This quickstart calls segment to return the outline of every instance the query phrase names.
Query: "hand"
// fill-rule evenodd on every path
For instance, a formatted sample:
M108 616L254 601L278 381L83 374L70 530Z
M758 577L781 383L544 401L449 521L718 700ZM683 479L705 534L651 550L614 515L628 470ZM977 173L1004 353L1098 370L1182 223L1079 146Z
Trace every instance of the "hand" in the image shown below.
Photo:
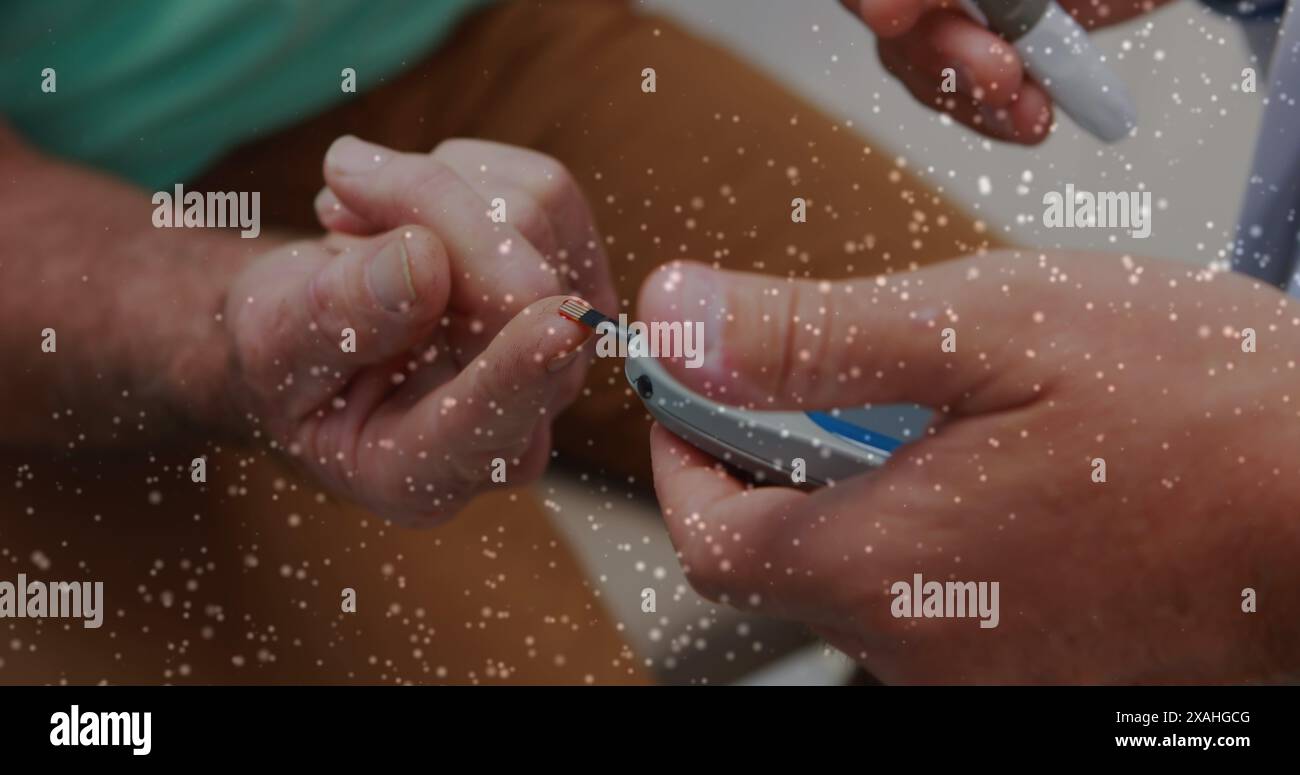
M519 485L539 476L549 457L550 422L578 394L591 353L580 350L590 332L556 313L565 294L576 292L596 304L614 308L602 247L580 192L557 163L531 152L467 140L448 143L430 155L401 154L345 136L333 145L324 164L329 191L318 199L325 225L352 232L281 246L247 268L233 281L224 311L237 371L230 394L242 412L262 421L271 437L335 490L395 521L423 525L452 514L491 481L494 459L504 459L507 485ZM491 198L507 199L507 222L495 224L489 216ZM355 348L348 347L348 331L355 332Z
M822 284L676 265L671 284L652 276L641 291L644 320L705 319L708 356L699 370L667 365L688 386L729 403L756 409L815 409L913 401L938 409L942 418L924 438L900 449L881 469L810 494L782 487L749 488L660 427L652 432L655 484L672 539L694 586L711 598L807 623L882 679L897 682L1102 682L1276 680L1300 667L1300 456L1300 319L1293 300L1248 278L1168 262L1108 256L1006 253L885 277ZM1000 621L986 630L973 618L895 618L892 584L911 581L915 572L932 581L1000 582ZM1259 612L1243 613L1244 589L1254 589ZM941 351L944 328L955 330L956 352ZM1257 352L1242 352L1246 327L1255 330ZM1105 482L1094 481L1098 458L1105 461Z
M840 0L879 37L878 54L885 67L899 79L920 103L948 114L978 132L994 139L1033 145L1045 139L1053 121L1051 100L1043 88L1025 73L1021 59L1014 47L969 16L955 0ZM1114 24L1154 9L1170 0L1120 0L1100 4L1087 0L1062 0L1059 4L1087 29ZM956 93L941 92L944 68L952 68L956 75Z

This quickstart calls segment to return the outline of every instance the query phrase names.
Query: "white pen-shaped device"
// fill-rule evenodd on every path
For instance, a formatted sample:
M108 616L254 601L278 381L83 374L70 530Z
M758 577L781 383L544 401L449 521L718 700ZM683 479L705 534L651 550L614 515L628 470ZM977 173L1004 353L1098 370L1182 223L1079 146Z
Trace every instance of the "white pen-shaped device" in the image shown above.
M977 9L988 27L1015 47L1029 72L1042 84L1057 105L1089 133L1108 143L1115 142L1127 136L1136 125L1137 113L1135 105L1122 81L1104 62L1100 53L1092 44L1085 30L1053 0L966 0Z

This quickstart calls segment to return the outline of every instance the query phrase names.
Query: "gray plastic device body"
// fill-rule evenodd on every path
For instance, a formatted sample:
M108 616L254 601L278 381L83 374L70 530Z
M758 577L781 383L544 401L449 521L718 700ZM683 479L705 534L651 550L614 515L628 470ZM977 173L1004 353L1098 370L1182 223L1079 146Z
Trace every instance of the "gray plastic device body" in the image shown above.
M627 357L624 374L652 416L664 427L706 453L751 475L756 481L790 485L810 490L868 472L884 463L890 454L889 445L874 446L827 431L803 412L777 411L751 411L719 403L691 391L670 375L658 361L650 357ZM890 423L898 428L890 434L918 436L923 431L931 413L919 407L901 405L867 410L878 414L889 411ZM793 482L792 473L796 458L804 460L804 481Z

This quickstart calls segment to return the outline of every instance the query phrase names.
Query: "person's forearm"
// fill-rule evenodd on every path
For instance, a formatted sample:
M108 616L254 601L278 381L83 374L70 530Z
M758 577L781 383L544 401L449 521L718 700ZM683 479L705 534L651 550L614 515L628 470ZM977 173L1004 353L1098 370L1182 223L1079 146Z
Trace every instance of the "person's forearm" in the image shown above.
M110 178L39 155L0 126L0 365L0 444L72 447L127 443L156 438L183 423L214 424L227 410L222 403L228 349L219 316L229 279L262 240L242 240L232 232L154 228L150 194Z

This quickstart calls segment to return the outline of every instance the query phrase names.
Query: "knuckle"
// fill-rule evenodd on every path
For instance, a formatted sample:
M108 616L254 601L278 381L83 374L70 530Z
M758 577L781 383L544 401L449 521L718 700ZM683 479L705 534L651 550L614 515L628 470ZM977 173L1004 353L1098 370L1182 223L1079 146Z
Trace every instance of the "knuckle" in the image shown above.
M240 380L257 400L262 403L273 403L278 396L274 386L282 382L289 367L277 363L265 338L255 333L250 334L235 334L235 359Z
M803 329L806 324L799 316L802 290L800 284L790 285L786 293L778 297L778 304L782 299L786 308L773 316L779 329L780 336L776 339L780 346L776 352L779 361L776 368L770 370L771 395L784 398L789 396L794 383L793 377L804 350L803 346L804 338Z
M564 164L549 156L531 151L533 158L530 167L530 187L543 207L560 205L567 201L576 192L580 190L575 178Z
M539 253L548 258L555 256L558 245L552 224L541 206L530 197L519 197L511 205L510 220L518 231Z
M847 329L852 321L841 319L840 304L833 291L823 292L822 287L804 283L793 283L785 286L769 297L765 315L773 328L770 340L774 346L763 350L759 356L764 364L757 370L761 378L761 386L766 392L764 398L805 398L835 376L830 372L842 359L831 357L833 349L851 340Z
M800 284L796 293L795 309L800 311L800 323L791 327L797 329L794 356L798 363L796 368L809 375L810 383L808 389L814 389L829 380L833 382L839 375L830 373L839 359L835 358L833 350L847 339L849 334L840 335L837 329L846 322L841 312L842 303L832 284L826 291L826 286L812 287L806 284Z
M436 206L455 187L463 183L453 168L441 160L433 157L425 157L420 163L417 170L411 173L397 188L397 203L407 214L413 214L422 209Z

